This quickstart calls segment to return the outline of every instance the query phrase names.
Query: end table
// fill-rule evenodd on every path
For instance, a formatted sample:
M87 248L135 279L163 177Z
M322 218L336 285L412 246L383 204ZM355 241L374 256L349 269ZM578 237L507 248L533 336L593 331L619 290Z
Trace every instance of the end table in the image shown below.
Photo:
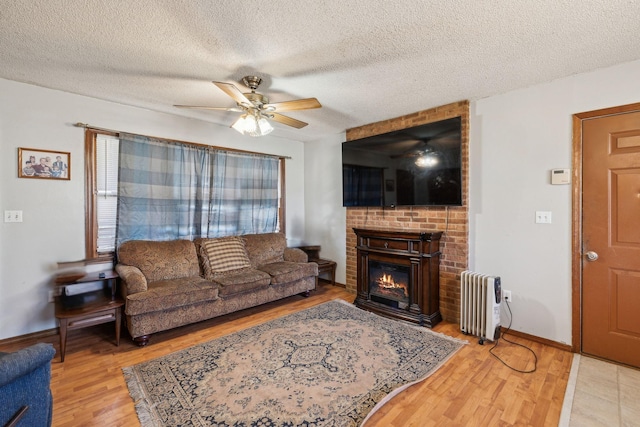
M55 306L55 317L60 321L60 342L61 362L64 362L66 347L67 331L115 321L116 345L119 346L122 319L121 319L124 300L116 296L117 281L119 277L115 271L89 273L79 278L67 281L64 277L57 277L56 286L65 288L71 286L93 282L103 282L103 289L93 294L90 301L72 305L65 304L61 296L56 297ZM110 289L110 296L106 291Z
M335 275L337 263L331 260L325 259L319 257L319 253L322 247L318 245L307 245L305 246L296 246L300 249L306 253L308 257L308 262L314 262L318 264L318 274L330 273L331 277L331 282L335 287Z

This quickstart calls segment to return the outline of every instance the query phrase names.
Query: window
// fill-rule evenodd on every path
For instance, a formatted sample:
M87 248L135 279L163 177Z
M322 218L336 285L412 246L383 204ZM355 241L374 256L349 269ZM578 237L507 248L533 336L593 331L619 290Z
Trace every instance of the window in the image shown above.
M112 257L116 246L117 213L118 205L118 166L120 139L117 134L87 129L85 136L86 174L86 231L86 258ZM278 172L278 204L276 226L276 231L283 231L284 215L284 159L279 159L280 166ZM232 200L230 206L218 206L218 211L231 209L238 204L238 200ZM225 234L233 234L234 230L225 229ZM224 152L235 153L231 150L220 149ZM199 147L195 144L179 143L192 146Z
M355 165L343 165L343 206L347 207L354 206L384 206L384 189L383 184L384 172L382 168L371 167Z
M113 190L117 190L117 158L118 140L115 133L99 133L88 128L85 132L85 245L86 259L112 257L115 246L116 213L117 195Z
M98 254L107 254L115 251L116 225L118 186L118 160L119 140L115 136L98 134L95 142L96 152L96 199L97 245L96 250Z

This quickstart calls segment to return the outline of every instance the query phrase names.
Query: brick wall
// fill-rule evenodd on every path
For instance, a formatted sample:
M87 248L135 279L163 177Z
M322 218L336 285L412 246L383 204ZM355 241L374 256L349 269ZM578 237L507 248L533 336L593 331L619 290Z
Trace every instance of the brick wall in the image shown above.
M444 320L456 323L459 321L460 294L459 289L460 273L468 267L468 184L469 156L469 101L459 102L347 130L346 135L347 141L420 125L459 116L462 121L463 206L457 207L351 208L347 208L346 225L346 246L347 250L346 271L346 289L356 294L356 238L353 228L380 228L390 230L433 231L445 231L440 245L442 253L440 268L440 309Z

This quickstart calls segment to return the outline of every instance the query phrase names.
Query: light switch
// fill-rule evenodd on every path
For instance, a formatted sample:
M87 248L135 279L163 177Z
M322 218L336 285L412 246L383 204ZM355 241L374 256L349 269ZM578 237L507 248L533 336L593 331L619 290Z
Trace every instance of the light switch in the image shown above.
M20 210L16 211L9 210L5 210L4 213L4 221L5 223L12 222L23 222L23 211Z
M535 218L535 222L539 224L551 224L552 222L552 212L548 211L536 211Z

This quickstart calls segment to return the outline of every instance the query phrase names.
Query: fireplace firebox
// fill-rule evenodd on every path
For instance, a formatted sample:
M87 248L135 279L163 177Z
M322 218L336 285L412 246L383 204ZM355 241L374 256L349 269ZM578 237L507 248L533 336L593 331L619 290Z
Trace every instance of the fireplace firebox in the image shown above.
M379 314L413 322L430 328L442 320L439 308L439 266L440 256L439 243L442 232L412 232L398 231L354 229L357 237L357 296L354 302L356 306Z
M369 260L369 294L372 299L402 308L407 308L409 301L409 289L410 267L381 261Z

